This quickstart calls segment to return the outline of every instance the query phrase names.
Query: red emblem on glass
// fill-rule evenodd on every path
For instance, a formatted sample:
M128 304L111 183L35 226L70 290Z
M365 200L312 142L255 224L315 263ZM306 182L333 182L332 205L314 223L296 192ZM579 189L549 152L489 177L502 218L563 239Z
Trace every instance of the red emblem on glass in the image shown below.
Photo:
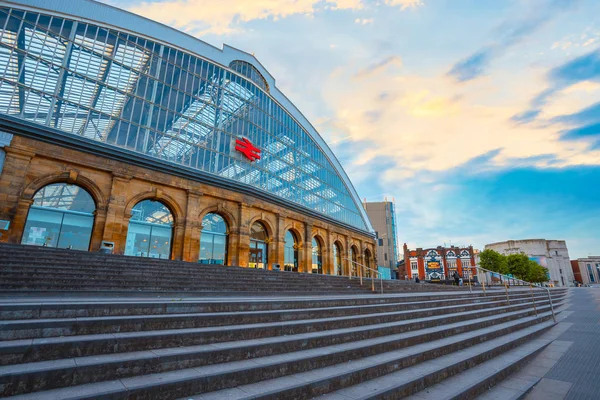
M253 145L246 137L241 139L236 139L236 143L235 150L239 151L243 154L251 161L259 160L260 156L261 150Z

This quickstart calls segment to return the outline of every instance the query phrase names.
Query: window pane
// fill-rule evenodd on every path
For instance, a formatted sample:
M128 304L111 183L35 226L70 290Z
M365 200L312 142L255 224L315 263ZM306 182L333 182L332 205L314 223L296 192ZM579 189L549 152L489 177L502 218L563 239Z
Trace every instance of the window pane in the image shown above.
M63 217L63 213L49 210L43 210L35 208L31 208L29 212L22 240L22 244L37 245L41 246L45 244L50 247L56 247L59 238L61 222Z
M151 225L140 224L134 222L130 222L127 235L125 255L148 257L150 243Z
M71 214L65 213L64 216L58 244L59 248L70 248L78 250L88 250L93 226L94 218L91 216Z

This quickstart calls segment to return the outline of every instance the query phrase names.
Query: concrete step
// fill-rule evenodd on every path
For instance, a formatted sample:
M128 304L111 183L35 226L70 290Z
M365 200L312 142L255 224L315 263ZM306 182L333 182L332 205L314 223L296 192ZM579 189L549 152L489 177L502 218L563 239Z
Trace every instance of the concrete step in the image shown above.
M380 296L332 298L314 297L305 300L299 299L278 299L274 301L269 299L261 300L254 298L235 300L218 299L210 301L181 299L159 301L153 300L117 301L76 301L72 299L59 302L50 302L38 300L19 302L12 301L4 303L0 298L0 320L52 318L65 318L134 315L148 315L167 314L257 311L296 310L302 309L319 311L320 308L339 308L343 310L347 308L357 309L365 312L379 308L383 311L396 307L402 306L408 309L414 309L426 306L441 306L450 302L465 302L502 301L507 299L504 295L497 295L484 297L479 294L470 295L458 293L454 295L436 296L419 295L405 296ZM530 298L527 294L517 294L510 297L516 299L525 297Z
M504 336L498 337L451 354L446 355L422 363L415 368L403 369L371 380L360 385L355 385L334 391L320 398L324 400L333 399L369 399L378 398L382 399L406 397L441 382L450 377L474 367L487 361L494 357L500 357L508 351L518 349L526 353L538 350L550 342L542 339L534 340L541 334L554 325L552 321L546 321Z
M506 300L491 302L480 302L476 303L464 302L448 306L433 306L407 310L401 306L391 310L368 310L362 313L360 308L331 308L290 310L233 312L219 313L198 313L128 316L108 316L94 317L10 320L0 321L0 340L14 340L32 338L42 338L111 333L182 329L209 327L263 324L262 327L283 323L302 325L310 324L312 329L329 329L333 325L357 325L404 320L438 315L464 313L473 310L489 309L506 305ZM511 306L516 307L523 306L529 308L532 304L531 299L523 298L511 301ZM547 300L541 296L535 301L539 304L547 304Z
M347 361L361 359L353 365L357 370L352 375L364 377L371 375L379 376L387 371L396 370L400 366L414 365L424 360L455 352L502 335L511 335L503 337L503 348L507 348L507 341L511 344L515 344L526 337L522 332L528 332L531 336L530 328L522 326L534 324L540 331L545 324L537 324L538 318L519 320L513 324L503 324L449 337L402 349L369 355L363 351L365 343L355 342L323 348L263 357L257 359L237 361L167 372L120 379L122 387L115 395L133 398L172 398L176 396L186 396L192 393L213 391L289 375L296 376L303 372L312 371L313 376L319 375L323 368L330 368L336 370L335 375L328 380L339 382L348 382ZM27 394L25 398L33 398L37 395L45 396L37 398L69 398L64 396L77 387L56 389L45 392ZM89 396L103 396L106 390L106 382L80 385L78 392L86 391ZM311 391L313 385L305 385L302 389L294 388L294 393L286 392L286 398L299 398L296 393ZM549 319L549 314L541 317ZM334 383L330 382L329 387Z
M491 387L502 381L526 364L550 344L551 340L546 340L539 338L474 367L460 374L447 379L424 390L418 392L407 398L410 400L453 400L474 399L480 394L484 393Z
M329 346L352 342L364 344L362 352L381 352L442 338L451 335L487 327L507 321L515 321L531 313L526 311L516 311L458 323L441 325L429 328L398 334L388 334L372 337L374 332L373 328L360 327L254 340L238 341L223 343L217 348L213 345L195 346L107 355L75 358L13 365L0 367L0 386L5 388L4 394L12 394L121 378L135 375L139 371L146 373L156 373L179 369L261 357ZM376 333L392 332L389 328Z
M506 312L519 311L533 312L528 305L514 305L464 312L457 314L445 314L409 320L388 318L384 317L372 320L370 325L361 320L363 316L303 321L294 321L268 324L238 325L231 326L117 333L13 340L0 342L0 365L42 361L74 357L131 352L164 348L212 344L241 340L259 339L277 336L283 336L362 326L371 329L369 335L379 335L403 332L435 326L441 323L453 323L491 316ZM540 305L539 310L543 310L544 305Z
M12 299L3 301L0 297L0 319L55 318L90 317L109 315L136 315L175 314L187 312L217 312L313 309L324 307L374 307L388 305L404 304L408 307L419 307L419 304L434 304L452 301L492 301L505 299L505 295L485 296L478 293L471 294L456 292L442 295L416 294L408 296L373 295L365 296L352 295L331 297L317 296L302 298L280 299L262 299L254 297L235 299L216 298L212 299L185 299L181 298L163 299L141 299L127 300L121 299L109 300L101 299L86 300L71 298L50 300L46 298L26 298L16 301Z

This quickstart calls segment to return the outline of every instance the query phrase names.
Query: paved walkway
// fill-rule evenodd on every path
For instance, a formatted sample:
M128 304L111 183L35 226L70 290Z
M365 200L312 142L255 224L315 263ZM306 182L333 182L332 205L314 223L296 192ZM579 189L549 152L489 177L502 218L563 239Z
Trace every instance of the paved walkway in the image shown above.
M574 288L569 299L570 306L568 310L573 312L564 321L572 324L557 340L573 342L570 347L528 396L527 400L547 399L551 398L542 392L548 393L548 385L553 387L554 397L569 400L591 400L600 398L600 289L594 288ZM560 398L556 396L564 393Z

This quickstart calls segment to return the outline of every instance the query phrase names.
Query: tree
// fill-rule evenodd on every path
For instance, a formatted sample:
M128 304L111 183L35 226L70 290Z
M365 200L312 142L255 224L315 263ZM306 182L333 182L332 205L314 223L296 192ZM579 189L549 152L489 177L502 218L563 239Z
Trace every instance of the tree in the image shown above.
M522 253L517 254L511 254L506 257L508 273L519 279L527 280L529 273L531 269L530 263L531 261L526 254Z
M529 260L528 274L525 280L535 283L548 282L548 269L541 266L536 262L532 260Z
M480 267L494 272L498 272L504 274L508 273L507 262L506 256L503 255L495 251L490 249L486 249L480 253L479 258L479 265Z

